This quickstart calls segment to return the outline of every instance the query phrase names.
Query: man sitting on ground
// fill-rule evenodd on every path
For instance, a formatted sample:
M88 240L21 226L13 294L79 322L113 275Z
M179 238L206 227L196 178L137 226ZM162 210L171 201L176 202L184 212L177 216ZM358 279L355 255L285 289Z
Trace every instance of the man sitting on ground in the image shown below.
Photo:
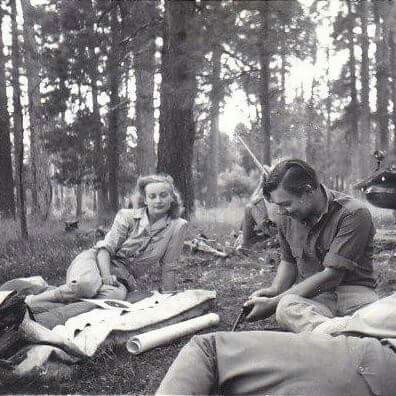
M263 193L267 200L277 205L283 213L277 224L281 255L281 261L271 286L256 291L244 305L253 306L247 320L256 320L265 318L276 312L277 321L283 327L293 332L310 331L330 318L349 314L378 299L375 291L372 261L373 241L375 230L370 212L364 204L357 200L339 192L329 190L319 182L315 170L303 160L286 160L275 166L263 184Z
M244 215L241 226L241 233L236 243L236 249L242 251L251 248L255 243L264 241L270 238L275 238L276 233L275 216L272 209L268 206L268 202L265 201L262 191L262 185L268 173L264 171L258 186L252 195L249 202L244 211Z

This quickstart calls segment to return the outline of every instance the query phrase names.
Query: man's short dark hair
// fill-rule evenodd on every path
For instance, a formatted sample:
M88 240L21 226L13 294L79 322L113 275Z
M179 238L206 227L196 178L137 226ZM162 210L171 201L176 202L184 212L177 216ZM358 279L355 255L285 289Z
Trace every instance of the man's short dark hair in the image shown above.
M319 186L319 181L315 171L309 164L302 160L298 159L292 159L288 160L284 160L275 166L268 176L266 181L263 184L263 193L265 197L269 197L270 193L281 185L284 189L286 191L297 196L301 196L302 194L310 189L315 191Z

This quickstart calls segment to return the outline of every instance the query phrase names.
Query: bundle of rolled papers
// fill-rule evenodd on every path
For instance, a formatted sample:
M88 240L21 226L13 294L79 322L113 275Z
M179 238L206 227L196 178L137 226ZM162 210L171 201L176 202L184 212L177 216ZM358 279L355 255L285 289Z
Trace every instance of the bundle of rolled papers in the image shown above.
M139 354L159 346L167 344L184 336L189 335L201 330L218 324L220 320L219 315L213 313L209 313L192 319L168 326L131 337L127 342L126 346L128 351L133 354Z

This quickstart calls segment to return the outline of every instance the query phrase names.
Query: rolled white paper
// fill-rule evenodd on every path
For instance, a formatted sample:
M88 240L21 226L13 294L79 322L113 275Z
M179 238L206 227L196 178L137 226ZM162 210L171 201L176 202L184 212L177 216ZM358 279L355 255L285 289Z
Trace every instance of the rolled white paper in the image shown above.
M128 351L133 354L139 354L182 337L191 334L208 327L219 324L220 319L218 314L210 313L205 315L158 329L131 337L127 342L126 346Z

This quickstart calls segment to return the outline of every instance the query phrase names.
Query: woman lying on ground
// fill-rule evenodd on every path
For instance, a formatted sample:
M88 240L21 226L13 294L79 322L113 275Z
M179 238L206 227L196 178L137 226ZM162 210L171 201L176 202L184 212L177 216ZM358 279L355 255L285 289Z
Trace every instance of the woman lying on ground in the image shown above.
M73 261L67 271L65 284L45 291L36 295L30 295L26 298L26 302L34 313L44 307L48 311L48 304L55 303L70 303L86 298L125 299L129 291L174 290L175 286L175 272L177 268L177 263L182 250L187 222L180 218L182 210L182 202L171 177L164 175L152 175L138 178L136 190L140 207L136 209L121 209L117 214L110 230L102 241L98 242L93 248L83 251Z

